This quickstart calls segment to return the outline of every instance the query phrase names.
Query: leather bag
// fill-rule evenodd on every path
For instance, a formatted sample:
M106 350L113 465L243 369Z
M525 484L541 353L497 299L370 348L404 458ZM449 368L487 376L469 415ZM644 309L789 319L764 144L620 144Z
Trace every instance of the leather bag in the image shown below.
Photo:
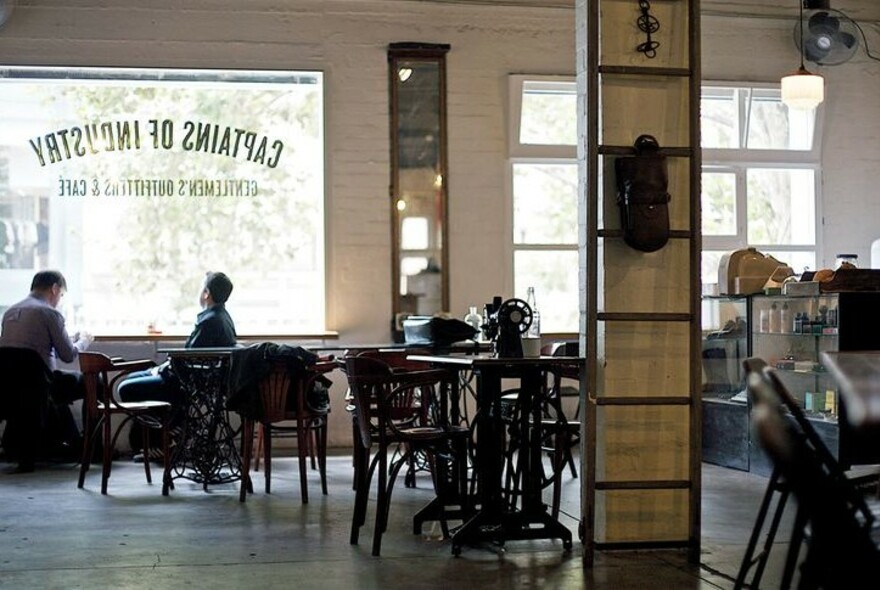
M652 135L640 135L634 143L636 155L617 158L615 165L617 192L617 201L620 213L624 240L630 247L643 252L652 252L660 249L667 243L670 231L668 205L671 198L667 191L668 179L665 156L659 155L659 144Z

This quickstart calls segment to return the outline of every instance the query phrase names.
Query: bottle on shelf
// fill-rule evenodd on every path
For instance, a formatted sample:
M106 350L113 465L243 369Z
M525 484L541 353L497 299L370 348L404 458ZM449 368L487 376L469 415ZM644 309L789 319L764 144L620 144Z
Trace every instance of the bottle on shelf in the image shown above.
M793 327L792 320L789 307L787 302L783 302L780 312L780 332L791 332Z
M483 320L481 316L477 311L477 306L469 306L469 312L464 316L463 321L478 331L472 338L473 340L478 342L482 340L482 326Z
M779 308L775 302L771 304L769 313L768 324L768 332L777 333L781 332L781 312Z
M529 286L527 290L526 302L532 310L532 320L525 337L532 338L540 338L541 334L540 317L540 313L537 306L534 287Z

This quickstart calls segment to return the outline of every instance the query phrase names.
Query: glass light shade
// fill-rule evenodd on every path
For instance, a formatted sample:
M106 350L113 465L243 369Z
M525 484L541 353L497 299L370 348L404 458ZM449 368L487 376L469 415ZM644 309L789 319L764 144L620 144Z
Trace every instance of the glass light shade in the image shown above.
M792 109L809 110L816 108L824 99L824 78L818 75L813 74L801 66L796 72L782 78L781 83L781 96L782 102Z

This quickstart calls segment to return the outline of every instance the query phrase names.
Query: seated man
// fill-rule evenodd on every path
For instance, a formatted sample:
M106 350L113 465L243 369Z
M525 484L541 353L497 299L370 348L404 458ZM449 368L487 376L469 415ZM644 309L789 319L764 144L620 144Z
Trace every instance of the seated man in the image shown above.
M39 271L33 278L29 296L7 309L2 318L2 331L0 335L0 347L10 347L30 349L38 353L52 373L50 388L50 398L65 410L67 414L60 416L64 431L60 436L78 447L79 432L67 405L84 397L85 391L81 372L56 370L56 358L68 363L73 362L81 351L86 350L93 338L87 333L77 333L72 338L67 334L64 317L57 308L67 289L66 279L59 271ZM39 399L37 403L18 406L30 408L25 413L34 415L19 415L11 418L18 423L13 429L18 433L19 440L12 443L18 447L19 461L18 471L23 472L33 471L37 448L40 442L42 417L38 414L45 405Z
M233 321L226 309L225 305L234 287L228 276L221 272L208 272L198 299L203 310L197 316L195 327L185 342L185 348L227 347L236 345L236 334ZM139 401L156 400L170 402L175 409L180 407L180 393L170 367L167 361L155 368L135 373L123 380L118 389L120 399L124 401Z

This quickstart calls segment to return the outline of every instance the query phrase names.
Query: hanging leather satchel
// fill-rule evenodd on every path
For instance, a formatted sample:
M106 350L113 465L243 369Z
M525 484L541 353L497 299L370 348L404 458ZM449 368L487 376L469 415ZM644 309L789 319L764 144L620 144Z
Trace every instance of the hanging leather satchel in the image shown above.
M652 252L660 249L667 243L670 231L668 205L671 197L667 191L668 180L665 156L659 155L659 144L652 135L640 135L633 144L637 155L617 158L615 164L617 191L617 201L620 212L624 241L634 249L645 252Z

